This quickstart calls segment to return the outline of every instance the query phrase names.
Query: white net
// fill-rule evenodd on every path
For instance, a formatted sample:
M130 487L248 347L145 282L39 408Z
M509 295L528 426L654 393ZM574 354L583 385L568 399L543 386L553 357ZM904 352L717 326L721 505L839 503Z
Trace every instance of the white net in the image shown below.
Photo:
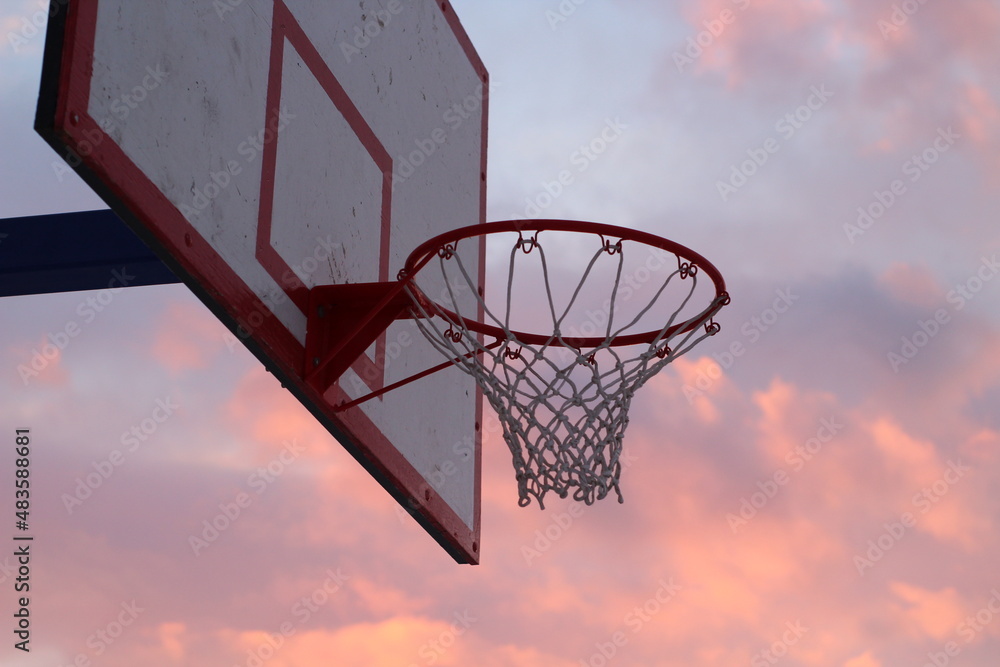
M582 236L600 242L590 251L581 277L574 289L557 298L550 280L550 264L537 233L528 238L518 232L507 261L505 299L500 308L491 308L478 291L477 271L471 271L454 244L443 246L433 261L443 280L446 307L428 299L420 291L408 286L416 324L435 348L476 379L502 424L504 438L512 454L521 506L527 506L534 497L542 508L547 492L591 504L614 491L621 503L620 460L630 404L636 390L661 369L719 329L710 318L729 298L716 296L709 307L690 317L681 317L698 288L698 267L665 250L656 251L677 260L676 268L663 270L655 280L646 279L643 291L649 297L636 304L635 281L624 273L627 241L610 242L598 234ZM534 330L552 330L545 336L525 335L511 324L517 302L513 292L516 277L531 275L527 291L537 307L527 316ZM590 317L582 326L570 320L581 312L581 291L596 276L610 286L610 298L597 310L585 310ZM482 307L486 323L502 333L486 342L468 325ZM652 333L643 343L621 346L625 337L638 332ZM657 318L657 328L640 327L652 315ZM476 310L469 312L469 294L475 295Z

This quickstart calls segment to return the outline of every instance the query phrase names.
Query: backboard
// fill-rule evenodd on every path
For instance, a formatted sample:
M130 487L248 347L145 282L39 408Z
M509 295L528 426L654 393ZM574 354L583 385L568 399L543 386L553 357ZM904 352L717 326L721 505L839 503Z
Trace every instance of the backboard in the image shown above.
M305 348L310 290L315 287L394 280L411 250L436 234L485 220L488 74L447 0L363 0L349 3L318 0L179 0L165 4L128 0L53 0L36 129L261 361L458 562L479 562L482 396L473 379L456 369L445 370L339 413L333 407L439 363L442 359L408 320L395 321L332 387L324 391L304 380L310 361ZM483 244L476 269L482 277L485 257Z

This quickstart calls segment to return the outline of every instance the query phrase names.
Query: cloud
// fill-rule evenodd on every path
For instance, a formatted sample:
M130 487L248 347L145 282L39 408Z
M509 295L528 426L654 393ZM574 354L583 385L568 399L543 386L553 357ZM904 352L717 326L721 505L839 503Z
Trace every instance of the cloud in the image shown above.
M359 600L360 606L373 616L381 618L403 614L415 614L425 610L429 605L428 599L419 600L411 597L406 591L384 583L380 583L364 578L357 578L350 583L350 588Z
M936 449L933 443L912 438L896 424L884 419L879 419L869 427L875 447L881 452L885 463L885 470L899 479L915 482L919 480L930 481L940 472L941 465L936 456Z
M376 623L362 623L349 625L334 631L310 630L277 640L272 633L243 633L237 639L239 652L249 656L252 650L269 657L267 664L276 667L296 667L300 665L327 664L334 655L338 667L369 667L373 665L440 665L444 667L472 665L487 667L541 667L545 665L568 667L574 663L529 647L521 648L515 645L495 644L479 633L477 616L467 611L459 611L446 620L402 615L398 615ZM279 642L280 647L272 651L270 646Z
M163 651L169 658L180 661L184 659L186 655L184 640L187 629L185 624L181 622L162 623L157 630L158 637L161 643Z
M869 650L868 652L844 662L842 667L882 667L882 663L873 656Z
M817 69L818 61L826 60L821 49L830 36L822 33L829 28L829 11L825 3L819 0L811 0L790 5L776 0L713 0L709 2L688 3L683 7L698 44L708 43L697 62L696 72L712 72L724 74L728 87L743 89L751 83L760 83L761 73L766 72L767 78L785 76L798 79L809 69ZM798 56L793 58L787 56L793 52Z
M155 338L152 343L151 352L154 360L168 369L175 376L187 371L204 369L208 366L212 357L223 349L226 330L206 308L192 299L181 301L169 301L159 317L155 329Z
M280 382L261 365L255 363L239 380L224 408L224 415L232 433L239 434L254 448L258 461L266 461L282 450L287 442L295 441L307 448L308 456L319 456L329 452L332 447L340 447L333 438L299 402L291 393L281 387Z
M946 293L937 282L935 275L928 267L900 262L894 262L879 277L880 286L885 289L892 298L900 302L926 309L930 312L939 308L945 299Z
M961 125L965 134L969 137L978 153L981 162L990 177L989 186L995 186L1000 176L1000 160L997 156L1000 145L1000 106L994 93L986 86L969 82L961 89L958 103Z
M890 585L891 592L900 602L895 605L904 619L904 626L914 638L928 636L942 642L953 639L955 627L960 623L965 615L964 610L966 606L956 590L949 588L938 591L932 591L901 582L895 582Z
M499 24L539 34L535 51L510 49L509 31L497 29L497 12L470 0L457 8L492 74L504 73L491 120L491 205L521 211L611 116L630 126L620 142L547 212L569 210L649 229L702 251L722 269L734 302L720 316L721 334L675 362L634 396L625 445L634 462L621 476L625 504L610 498L587 507L553 500L545 511L518 507L510 455L498 429L485 429L482 566L460 568L243 348L224 350L224 329L195 301L160 289L124 293L51 367L25 387L15 372L43 342L42 332L59 330L81 297L7 300L2 403L11 419L37 430L32 518L42 547L35 557L42 585L31 602L47 626L37 651L47 666L90 654L86 638L115 619L121 601L136 599L148 610L99 659L109 666L247 665L290 618L295 632L282 640L265 665L581 665L620 633L627 639L608 664L745 666L799 620L809 629L784 664L878 667L909 663L955 638L956 624L985 605L1000 548L1000 332L995 314L996 280L958 309L947 301L947 292L979 270L981 255L997 245L991 178L1000 173L1000 107L995 78L1000 10L995 2L923 3L897 32L878 29L895 3L688 0L677 8L648 0L615 10L581 3L569 20L550 31L543 6L510 2ZM183 413L131 454L80 509L68 516L59 499L167 395L183 404ZM940 128L950 125L963 136L900 201L852 245L842 232ZM825 81L834 98L724 206L713 188ZM16 133L39 151L14 151L4 164L26 183L53 183L50 161L56 156L30 132L32 96L17 88ZM243 489L254 501L195 558L187 541ZM727 8L737 18L680 74L670 56ZM895 373L886 359L940 307L952 320ZM247 478L297 440L307 450L259 495ZM854 563L905 511L917 518L861 577ZM351 579L303 622L291 611L340 567ZM801 299L765 330L752 326L772 304L776 289L792 289ZM971 665L993 665L997 620L961 659ZM59 200L64 187L12 192L10 210ZM675 581L682 589L666 604L656 599L660 581ZM833 438L818 439L824 418L841 424ZM529 297L519 304L529 322L541 305ZM945 476L952 463L972 468L950 483ZM455 613L477 619L459 634ZM724 362L733 342L747 349Z
M54 343L52 336L46 334L32 344L18 345L8 347L6 356L14 372L13 376L18 378L17 386L24 387L35 384L56 388L68 387L70 375L64 361L63 348ZM57 334L65 336L61 331Z

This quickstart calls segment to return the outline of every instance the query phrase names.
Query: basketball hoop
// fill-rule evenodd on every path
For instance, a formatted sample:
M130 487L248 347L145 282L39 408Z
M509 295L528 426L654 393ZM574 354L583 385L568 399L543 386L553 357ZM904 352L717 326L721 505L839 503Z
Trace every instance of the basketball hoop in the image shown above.
M713 316L730 301L721 273L707 260L684 246L648 233L604 224L556 220L525 220L488 223L454 230L423 243L409 256L399 280L411 302L410 315L429 342L451 362L476 380L496 412L513 459L521 507L536 499L541 507L548 492L592 504L614 490L622 503L619 481L623 435L628 423L628 411L635 392L656 373L720 329ZM462 251L473 252L478 244L461 245L465 239L510 234L511 238L503 313L490 307L483 298L478 271L467 271L472 262L463 262ZM547 241L557 233L568 233L587 246L581 280L566 298L557 299L550 278L554 268L546 254ZM536 295L544 295L550 333L525 332L513 324L514 282L529 260L541 274ZM649 299L637 305L629 303L638 291L629 288L623 270L632 246L647 246L660 263L676 258L661 280L648 282ZM602 261L613 276L601 313L606 322L590 322L592 331L577 332L571 317L587 300L580 296L589 279L599 276ZM433 262L441 272L448 306L429 298L416 279ZM698 294L709 302L704 308L688 313L702 273L712 281L711 289ZM482 322L460 308L460 294L471 293L485 314ZM646 329L652 316L657 326ZM558 250L570 244L552 244Z

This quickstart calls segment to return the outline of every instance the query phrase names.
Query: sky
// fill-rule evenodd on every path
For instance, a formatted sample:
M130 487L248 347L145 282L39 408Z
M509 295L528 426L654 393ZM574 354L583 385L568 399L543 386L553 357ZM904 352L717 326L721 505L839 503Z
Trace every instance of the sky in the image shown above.
M488 220L522 217L541 202L544 217L591 220L655 232L699 251L723 272L733 301L718 317L723 330L652 379L634 398L624 444L634 462L621 475L625 501L519 507L509 454L494 428L484 437L482 564L457 566L243 348L230 344L223 326L181 285L10 298L0 302L0 425L7 439L24 424L33 432L32 651L17 652L7 631L0 663L13 666L448 665L577 667L714 665L875 667L995 665L1000 649L1000 499L1000 228L995 224L1000 180L1000 4L994 0L705 0L701 1L453 0L456 10L491 75ZM44 37L31 23L43 2L8 0L0 11L0 215L10 217L106 207L77 177L52 168L57 157L32 130ZM262 467L277 461L280 472L210 547L193 556L187 538ZM17 370L71 322L82 333L27 379ZM124 451L111 473L77 505L63 499L117 450ZM0 556L4 617L12 624L15 557ZM581 164L577 151L614 127L604 152ZM0 461L6 508L13 496L11 453ZM539 198L564 169L573 177L557 198Z

